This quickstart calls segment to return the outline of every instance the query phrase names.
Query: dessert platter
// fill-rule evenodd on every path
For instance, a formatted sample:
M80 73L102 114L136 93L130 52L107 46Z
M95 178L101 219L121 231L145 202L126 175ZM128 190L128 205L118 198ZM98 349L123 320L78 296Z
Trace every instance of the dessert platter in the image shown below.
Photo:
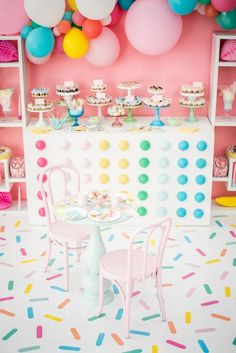
M148 88L148 92L152 94L152 96L147 97L143 98L143 102L145 107L155 109L155 117L153 121L149 124L153 127L160 127L165 125L163 121L160 118L160 109L169 107L171 104L171 99L166 97L163 94L164 90L161 86L155 85L153 85Z
M120 89L127 90L127 95L123 97L116 97L115 101L116 105L120 106L124 108L127 108L128 112L127 116L124 121L129 123L137 120L133 117L132 113L132 109L138 108L143 106L143 101L141 96L136 95L132 95L132 90L135 89L142 87L140 83L136 81L123 81L116 85Z
M51 112L53 108L53 103L46 100L49 90L45 88L34 88L30 91L33 98L34 96L34 102L32 102L28 103L27 108L28 111L34 113L39 113L39 118L35 126L35 127L40 128L42 128L47 127L47 123L44 121L43 114L46 113Z
M104 81L100 80L94 80L92 84L91 85L90 90L97 93L93 96L91 95L87 96L87 104L91 106L96 106L97 108L97 116L99 120L102 118L104 118L102 108L103 106L107 106L111 104L112 102L112 97L106 93L107 87L108 86L102 82Z
M193 84L189 85L182 85L180 93L181 96L179 100L179 104L183 107L189 108L190 112L188 118L184 121L190 122L194 122L198 121L198 120L195 115L194 109L199 108L205 106L204 89L202 82L193 82Z
M79 85L77 82L73 81L65 81L61 84L56 85L56 94L61 97L63 97L63 100L58 102L59 105L68 106L66 107L70 106L71 103L74 96L78 95L80 92Z
M114 105L110 107L109 107L107 111L109 116L113 117L115 118L112 124L112 127L121 127L124 125L119 121L119 117L125 116L125 111L124 107L118 105Z

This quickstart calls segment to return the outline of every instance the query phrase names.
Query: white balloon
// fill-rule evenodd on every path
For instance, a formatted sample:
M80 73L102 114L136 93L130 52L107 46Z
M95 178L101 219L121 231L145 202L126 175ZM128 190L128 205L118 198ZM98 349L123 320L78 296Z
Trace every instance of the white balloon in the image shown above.
M108 15L108 16L101 20L100 22L101 22L103 26L106 26L110 24L112 20L111 15Z
M63 16L65 11L65 0L24 0L24 4L25 10L28 15L33 21L42 26L47 27L52 27L56 26Z
M76 4L78 8L80 13L84 16L90 19L99 20L103 19L109 15L113 10L116 4L117 0L76 0Z

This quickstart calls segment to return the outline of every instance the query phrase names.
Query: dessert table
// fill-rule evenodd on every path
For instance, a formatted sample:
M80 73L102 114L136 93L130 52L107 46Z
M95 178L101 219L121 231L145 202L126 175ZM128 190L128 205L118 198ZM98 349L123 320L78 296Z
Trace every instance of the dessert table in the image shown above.
M92 305L97 305L99 298L99 266L100 260L106 252L106 249L101 234L102 227L110 227L117 226L122 223L122 225L127 223L132 217L132 215L124 212L109 208L105 209L81 207L78 203L69 204L61 200L55 206L55 211L56 217L65 222L81 225L86 225L90 227L91 231L90 236L86 250L86 269L81 277L84 298ZM107 304L111 302L114 298L113 293L111 290L111 282L105 279L104 288L104 303ZM103 215L107 215L106 220L101 218Z

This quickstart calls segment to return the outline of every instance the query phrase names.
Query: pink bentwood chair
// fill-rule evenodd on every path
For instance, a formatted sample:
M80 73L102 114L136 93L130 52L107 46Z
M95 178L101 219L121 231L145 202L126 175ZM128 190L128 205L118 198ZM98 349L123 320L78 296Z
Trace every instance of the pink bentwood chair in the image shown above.
M103 286L104 278L108 279L119 288L124 309L125 331L125 336L129 338L130 317L131 299L134 285L134 281L144 281L146 277L151 277L155 280L156 290L163 321L166 321L166 315L161 284L162 264L165 249L172 222L170 218L169 218L156 224L141 228L134 232L129 241L128 249L122 249L110 252L104 255L101 260L100 265L99 296L99 307L98 314L99 316L103 308L103 300L104 293ZM161 231L160 234L155 234L159 236L158 247L151 247L151 238L157 230ZM142 249L134 249L135 242L141 235L144 240ZM123 290L119 282L125 283L125 287Z
M79 262L80 252L83 247L82 242L89 237L90 233L89 227L83 226L84 225L73 224L56 218L54 212L54 205L56 201L64 199L70 196L69 185L73 184L73 194L79 197L80 185L80 176L78 170L72 166L62 165L55 165L44 170L40 175L39 179L42 199L43 199L48 230L48 241L47 260L45 270L47 272L49 261L51 257L51 253L52 243L54 242L64 247L64 272L65 290L69 290L69 279L68 256L68 250L77 250L77 259ZM70 245L74 244L74 246Z

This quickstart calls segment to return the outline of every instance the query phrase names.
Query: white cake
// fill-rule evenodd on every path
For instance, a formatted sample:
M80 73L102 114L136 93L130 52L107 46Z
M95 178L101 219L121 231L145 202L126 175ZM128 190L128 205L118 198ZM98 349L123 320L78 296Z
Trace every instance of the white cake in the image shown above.
M31 95L34 97L46 97L48 95L49 91L47 88L33 88L31 91Z
M108 95L104 95L106 96L100 96L102 97L96 96L87 96L87 103L89 104L100 105L104 104L108 104L112 102L112 97Z
M131 107L142 106L143 101L141 96L128 96L124 97L118 97L115 99L115 103L118 105L125 107Z

